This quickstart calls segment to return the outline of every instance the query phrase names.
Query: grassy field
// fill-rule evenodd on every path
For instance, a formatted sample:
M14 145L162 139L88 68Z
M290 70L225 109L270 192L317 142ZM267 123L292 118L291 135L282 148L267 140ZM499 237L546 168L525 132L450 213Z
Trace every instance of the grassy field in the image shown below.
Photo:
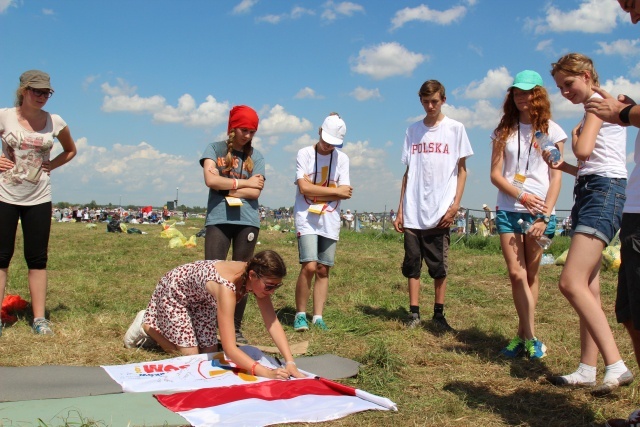
M570 373L577 367L579 356L578 317L557 289L560 266L541 266L541 296L537 312L537 335L549 347L549 355L540 362L502 359L498 352L515 333L517 321L506 270L496 237L464 240L452 245L446 309L448 321L459 333L442 335L427 323L423 329L409 330L402 323L408 311L407 282L399 270L404 252L400 235L392 231L342 232L330 284L330 293L324 316L331 331L293 332L294 290L298 270L296 241L293 232L261 229L258 249L274 249L283 256L289 268L284 287L275 294L274 303L291 343L309 340L309 355L330 353L356 360L363 364L359 376L345 383L389 398L398 404L398 412L370 412L357 414L326 424L338 426L581 426L602 425L608 417L625 416L640 405L637 382L605 398L592 398L586 390L556 388L541 381L547 373ZM79 223L54 223L50 243L48 309L55 333L53 337L33 336L26 318L5 329L1 339L0 366L120 364L169 357L160 353L123 349L122 337L137 311L145 307L158 279L169 269L203 257L203 239L196 248L168 249L168 240L160 237L160 225L137 225L146 235L106 233L106 223L92 230ZM638 370L628 337L613 317L616 277L613 272L602 273L603 303L625 362L637 376ZM11 265L7 293L20 295L29 300L21 240ZM254 344L272 345L251 298L245 317L244 335ZM423 276L422 318L430 318L433 296L432 280ZM190 220L178 228L188 237L201 229L204 220ZM568 239L558 237L550 249L557 257L568 245ZM598 378L601 382L604 369L600 360Z

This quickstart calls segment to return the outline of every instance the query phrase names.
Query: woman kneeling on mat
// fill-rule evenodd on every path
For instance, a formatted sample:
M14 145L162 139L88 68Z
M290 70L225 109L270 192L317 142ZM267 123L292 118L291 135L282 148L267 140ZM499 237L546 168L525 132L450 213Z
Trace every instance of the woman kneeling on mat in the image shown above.
M283 284L282 279L286 274L286 267L281 257L274 251L267 250L257 253L249 262L214 260L198 261L177 267L164 275L157 285L146 310L139 312L126 334L124 340L126 348L147 347L155 341L165 352L192 355L217 351L217 334L218 330L225 355L239 367L255 375L275 379L287 379L291 376L306 377L296 368L285 333L276 315L270 296ZM285 360L284 368L271 369L261 365L236 346L234 322L235 305L247 293L254 293L267 330Z

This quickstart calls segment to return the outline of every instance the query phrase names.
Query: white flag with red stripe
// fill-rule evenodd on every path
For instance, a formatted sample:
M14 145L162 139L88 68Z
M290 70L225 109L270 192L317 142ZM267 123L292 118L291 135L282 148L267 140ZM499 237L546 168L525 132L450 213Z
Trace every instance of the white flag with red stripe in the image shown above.
M181 415L196 427L214 426L264 426L279 423L304 422L319 422L337 419L353 413L368 410L397 410L396 404L388 399L321 378L307 378L284 381L274 380L244 385L208 388L190 392L182 392L169 395L155 395L159 402L167 408Z

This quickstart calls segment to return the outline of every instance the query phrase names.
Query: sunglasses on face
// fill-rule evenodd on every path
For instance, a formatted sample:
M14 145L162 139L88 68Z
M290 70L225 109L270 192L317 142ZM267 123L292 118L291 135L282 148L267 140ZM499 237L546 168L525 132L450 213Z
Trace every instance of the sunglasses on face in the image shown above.
M29 88L30 91L37 97L41 97L50 98L53 94L53 92L49 90L45 89L41 89Z
M265 291L269 292L277 289L283 285L283 282L281 282L273 284L264 282L263 277L257 274L256 275L260 280L263 284L265 288Z

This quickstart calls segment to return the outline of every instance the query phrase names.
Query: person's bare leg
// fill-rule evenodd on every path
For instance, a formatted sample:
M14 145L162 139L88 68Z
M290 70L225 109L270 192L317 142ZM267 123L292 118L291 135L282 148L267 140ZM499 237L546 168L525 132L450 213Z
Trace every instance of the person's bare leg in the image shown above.
M45 318L45 310L47 287L47 269L30 269L28 272L28 281L34 318Z

